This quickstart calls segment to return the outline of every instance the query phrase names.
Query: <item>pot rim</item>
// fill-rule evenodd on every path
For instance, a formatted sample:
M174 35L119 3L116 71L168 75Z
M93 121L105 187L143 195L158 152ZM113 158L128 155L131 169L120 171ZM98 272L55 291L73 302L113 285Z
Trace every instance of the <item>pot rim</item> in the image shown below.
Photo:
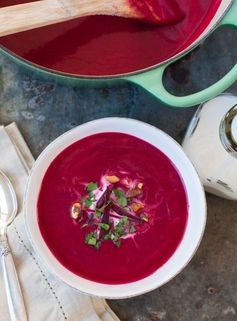
M170 64L183 56L192 50L200 44L204 40L217 28L219 24L226 14L231 8L232 3L233 4L234 0L221 0L219 7L211 20L208 25L195 41L186 48L172 57L168 58L161 62L151 66L134 71L126 73L122 73L113 75L81 75L68 73L44 67L28 60L16 54L7 48L0 44L0 49L4 51L9 55L12 56L23 63L29 65L33 68L41 70L41 71L53 74L59 76L70 78L93 80L98 80L115 79L124 78L135 75L150 71L158 68L166 64ZM213 21L220 12L220 17L211 25ZM221 8L223 4L224 8Z

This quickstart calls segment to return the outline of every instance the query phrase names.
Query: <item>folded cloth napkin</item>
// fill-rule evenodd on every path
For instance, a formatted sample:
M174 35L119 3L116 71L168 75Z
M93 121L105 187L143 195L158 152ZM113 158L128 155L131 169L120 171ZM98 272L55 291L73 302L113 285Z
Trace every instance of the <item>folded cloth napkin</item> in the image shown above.
M29 170L33 164L34 160L27 146L16 125L13 123L7 127L0 126L0 167L11 180L17 193L19 209L18 214L14 221L8 228L8 238L21 286L26 307L29 321L120 321L103 299L92 297L82 294L78 291L73 289L66 284L60 281L45 268L40 259L36 256L26 233L22 208L22 202L24 190ZM7 302L2 273L0 273L0 321L10 321Z

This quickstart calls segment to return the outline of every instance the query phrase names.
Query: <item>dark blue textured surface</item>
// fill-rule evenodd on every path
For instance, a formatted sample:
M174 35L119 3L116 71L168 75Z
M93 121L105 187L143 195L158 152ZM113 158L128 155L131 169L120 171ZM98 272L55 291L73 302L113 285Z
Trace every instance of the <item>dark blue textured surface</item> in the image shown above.
M0 56L0 124L7 124L16 121L35 157L56 137L67 130L77 125L93 119L110 116L132 117L152 124L163 130L180 142L187 126L196 108L178 109L165 106L143 90L135 86L127 84L121 87L93 89L85 88L78 88L55 83L50 77L46 80L13 62L7 58ZM237 204L208 195L208 222L205 236L197 253L191 262L182 273L166 285L148 294L131 299L108 302L123 321L232 321L237 320L237 270L236 266L237 248ZM209 38L207 42L183 59L170 67L165 76L166 85L174 93L181 95L194 92L207 86L223 75L237 59L237 31L224 29L217 32ZM227 90L237 95L237 83Z

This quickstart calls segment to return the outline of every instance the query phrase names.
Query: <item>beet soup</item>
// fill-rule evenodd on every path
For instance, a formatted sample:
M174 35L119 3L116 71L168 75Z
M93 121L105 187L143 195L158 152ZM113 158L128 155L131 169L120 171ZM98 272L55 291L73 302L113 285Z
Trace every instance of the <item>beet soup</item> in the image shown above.
M48 168L43 179L37 203L38 213L38 223L43 239L52 253L62 265L75 274L92 281L107 284L123 284L143 279L157 270L174 254L182 239L186 228L188 217L188 201L183 181L174 165L162 152L152 145L142 140L130 135L119 133L101 133L86 137L74 143L61 152L53 161Z

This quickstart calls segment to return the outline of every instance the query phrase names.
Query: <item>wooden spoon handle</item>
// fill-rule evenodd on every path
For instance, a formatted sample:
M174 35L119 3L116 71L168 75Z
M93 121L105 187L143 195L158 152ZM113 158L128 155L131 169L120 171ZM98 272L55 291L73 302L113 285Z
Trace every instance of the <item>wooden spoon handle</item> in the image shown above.
M116 4L115 6L114 1L108 0L42 0L39 1L16 5L0 8L0 36L3 36L40 27L48 25L73 19L79 17L95 14L100 14L126 16L131 16L130 10L127 4L127 0L116 0Z
M52 0L43 0L39 1L6 7L0 9L0 36L4 36L10 34L27 30L59 22L65 20L70 19L70 12L62 7L58 1Z

